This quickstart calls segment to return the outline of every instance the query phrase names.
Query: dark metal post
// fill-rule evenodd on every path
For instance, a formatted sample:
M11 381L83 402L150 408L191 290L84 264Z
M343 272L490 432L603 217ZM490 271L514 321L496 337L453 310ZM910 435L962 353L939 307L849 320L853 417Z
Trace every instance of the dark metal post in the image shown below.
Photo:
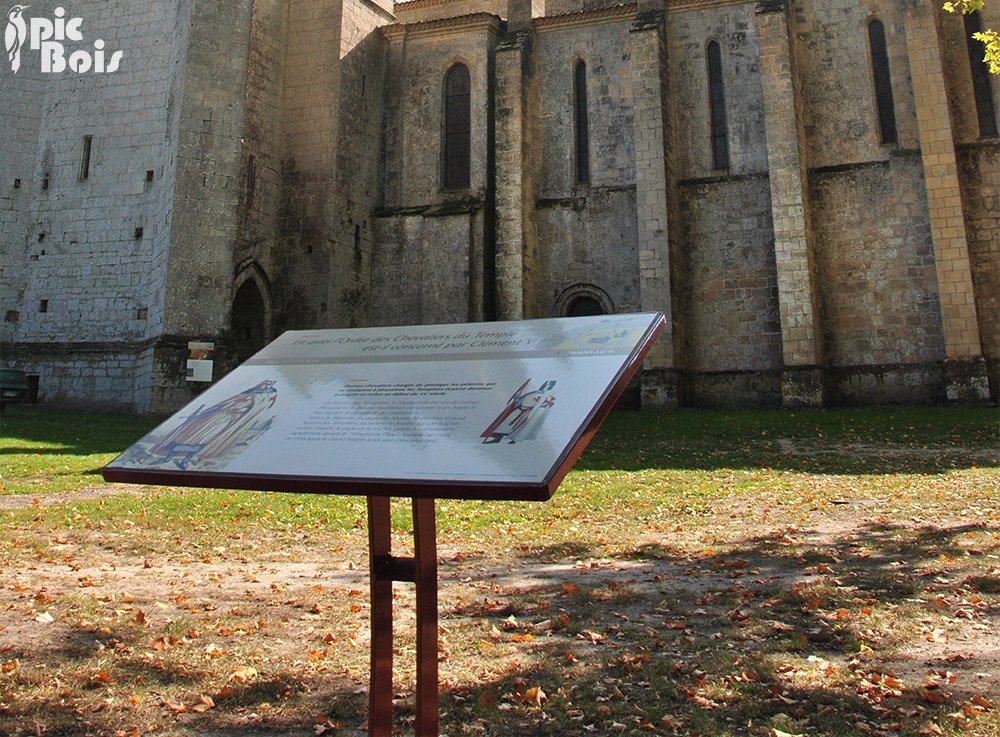
M370 558L371 653L370 670L368 732L372 737L390 737L392 722L392 666L393 652L392 577L381 575L380 566L390 558L391 548L390 502L388 497L367 497Z
M413 510L416 574L416 652L417 668L415 737L438 737L438 622L436 534L435 504L433 499L413 499Z
M385 497L368 497L371 607L371 663L368 732L371 737L390 737L392 728L392 710L393 612L392 585L394 581L410 581L416 584L416 661L417 680L415 693L416 711L415 737L437 737L439 726L438 701L438 623L435 504L433 499L413 499L414 558L398 558L391 555L391 519L390 500Z

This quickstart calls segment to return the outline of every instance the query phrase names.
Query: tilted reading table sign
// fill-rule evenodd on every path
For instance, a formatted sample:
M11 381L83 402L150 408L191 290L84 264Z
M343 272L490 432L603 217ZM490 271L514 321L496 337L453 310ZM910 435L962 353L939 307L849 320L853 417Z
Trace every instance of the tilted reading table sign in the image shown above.
M416 583L417 644L416 737L434 737L438 732L438 632L435 498L542 501L549 500L637 369L665 324L663 314L651 313L489 323L286 332L104 467L103 474L110 481L255 490L367 496L371 579L371 666L369 734L388 737L392 728L392 582L408 581ZM401 558L390 554L390 496L413 498L414 558Z

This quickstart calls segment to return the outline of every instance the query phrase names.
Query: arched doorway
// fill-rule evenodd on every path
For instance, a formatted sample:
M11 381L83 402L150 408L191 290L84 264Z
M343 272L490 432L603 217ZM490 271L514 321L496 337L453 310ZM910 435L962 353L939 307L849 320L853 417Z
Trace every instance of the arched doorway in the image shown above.
M255 280L248 277L237 290L233 301L231 325L237 360L241 363L263 348L268 343L267 318L267 309L265 301Z
M600 315L605 314L605 310L599 301L593 297L588 295L583 295L575 298L570 302L566 311L566 316L570 317Z
M578 283L563 290L555 300L555 315L570 317L603 315L615 313L615 308L608 294L602 289L592 284Z

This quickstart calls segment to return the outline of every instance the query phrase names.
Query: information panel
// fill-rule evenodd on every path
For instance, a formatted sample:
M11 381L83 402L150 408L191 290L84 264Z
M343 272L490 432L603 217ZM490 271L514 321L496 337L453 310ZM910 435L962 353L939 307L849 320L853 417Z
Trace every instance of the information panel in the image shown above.
M659 313L488 323L287 332L109 463L102 471L108 481L341 494L386 494L439 498L548 499L637 369L665 322Z

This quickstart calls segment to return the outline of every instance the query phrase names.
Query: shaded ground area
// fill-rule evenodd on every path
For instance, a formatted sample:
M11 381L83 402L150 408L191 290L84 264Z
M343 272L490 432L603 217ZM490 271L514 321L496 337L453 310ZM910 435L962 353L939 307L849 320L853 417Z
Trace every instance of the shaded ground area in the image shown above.
M626 415L584 458L551 503L538 505L438 502L442 734L523 737L593 735L877 735L1000 735L1000 484L993 429L941 436L923 427L894 441L858 427L776 434L772 417L718 439L710 423L696 435L651 434ZM90 485L70 494L44 493L0 497L4 535L0 543L0 735L364 735L368 665L368 584L364 504L351 499ZM412 734L412 589L396 586L398 721L402 734ZM405 505L394 512L396 550L410 544Z
M737 504L718 504L714 516L738 521L718 529L710 548L654 529L638 534L632 546L611 538L583 543L554 529L551 543L508 546L446 539L441 547L443 732L449 734L725 733L910 734L962 727L993 729L992 707L1000 698L1000 628L996 627L1000 585L1000 526L994 509L946 520L933 514L892 521L868 503L821 503L801 523L776 527L742 519ZM57 534L43 555L28 555L2 572L6 615L0 631L3 700L0 727L8 734L254 734L362 733L367 668L367 581L361 529L335 542L324 536L269 541L236 534L213 547L187 546L172 551L170 539L150 540L145 558L120 554L124 529ZM399 586L399 679L403 724L408 716L410 590Z

